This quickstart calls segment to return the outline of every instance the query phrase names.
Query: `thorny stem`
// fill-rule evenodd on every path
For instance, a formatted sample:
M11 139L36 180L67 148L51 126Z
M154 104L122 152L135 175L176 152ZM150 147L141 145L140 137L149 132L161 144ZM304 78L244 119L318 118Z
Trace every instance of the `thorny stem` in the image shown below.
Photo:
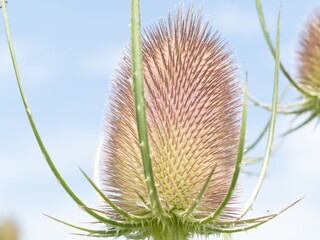
M157 240L187 240L188 238L188 236L187 229L184 228L182 223L177 220L178 219L173 219L173 221L170 225L170 226L165 229L165 230L161 228L154 229L154 231L152 235L152 239Z

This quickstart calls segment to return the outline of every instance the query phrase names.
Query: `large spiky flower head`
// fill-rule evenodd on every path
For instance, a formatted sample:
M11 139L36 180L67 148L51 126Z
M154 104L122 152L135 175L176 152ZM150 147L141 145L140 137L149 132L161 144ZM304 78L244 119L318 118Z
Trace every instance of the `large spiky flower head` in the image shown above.
M21 95L31 126L45 159L56 178L72 199L85 211L106 227L101 230L88 229L57 220L85 232L94 237L109 237L124 236L129 239L143 239L147 238L184 240L195 234L205 235L245 231L265 223L280 213L253 219L243 219L255 200L264 178L271 151L276 118L279 59L279 24L278 26L274 93L267 148L258 182L246 206L240 211L235 206L237 181L243 156L246 126L246 97L244 98L241 118L241 94L236 65L229 49L217 32L213 33L207 23L202 21L200 13L194 14L191 6L185 14L182 8L176 13L146 29L142 43L140 32L139 0L131 0L131 53L124 55L114 79L113 92L107 116L107 125L100 154L101 166L101 189L85 174L86 178L105 202L100 210L90 208L75 194L62 177L50 157L36 127L21 84L12 43L4 0L1 0L9 46Z
M256 219L240 220L246 211L241 215L239 210L234 206L236 184L243 152L245 125L245 119L240 132L241 89L237 74L237 68L232 53L217 31L213 33L207 22L203 22L200 11L195 15L191 6L185 14L181 6L177 12L147 28L142 38L142 72L144 77L146 109L146 128L150 142L143 142L139 126L139 112L142 108L137 102L134 75L137 71L132 68L132 53L128 52L123 56L113 80L112 95L107 113L107 123L100 155L102 197L108 200L103 209L115 219L121 221L130 219L142 224L143 228L130 230L126 237L146 238L151 236L155 239L185 239L192 234L206 234L241 231L259 225L273 217L274 215ZM110 201L115 202L121 211L110 205ZM149 151L146 157L144 150ZM177 238L171 238L176 234Z
M145 32L143 43L143 69L145 84L145 91L150 153L153 165L154 176L159 198L165 212L169 214L187 209L196 197L213 169L215 169L204 195L195 210L197 214L204 217L217 208L222 201L228 189L236 160L239 137L239 127L240 85L236 78L236 68L230 51L218 33L212 34L207 25L202 23L200 14L193 15L191 7L186 15L181 8L178 13L168 17L168 22L163 20L148 28ZM104 165L102 177L107 195L114 200L120 203L123 208L130 212L148 212L151 206L148 197L139 145L134 106L130 57L128 52L119 64L119 68L113 82L111 105L108 115L105 144L102 149ZM146 199L145 204L140 198Z

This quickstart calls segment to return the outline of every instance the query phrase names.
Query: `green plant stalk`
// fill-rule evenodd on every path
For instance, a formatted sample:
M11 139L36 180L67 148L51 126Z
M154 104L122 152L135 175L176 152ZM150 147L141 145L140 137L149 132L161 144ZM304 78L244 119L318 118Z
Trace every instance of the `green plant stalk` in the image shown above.
M187 231L183 226L183 224L176 219L173 219L169 227L164 231L161 230L163 229L155 229L154 233L152 235L152 239L157 240L186 240L188 239L188 235Z
M9 26L7 13L5 4L5 0L1 0L3 16L7 38L7 40L14 69L17 82L19 90L24 106L29 122L37 142L48 165L58 181L71 198L78 204L81 209L82 209L90 215L99 220L112 226L118 227L122 227L135 228L143 225L140 224L134 224L130 222L122 221L116 221L106 217L98 214L94 211L86 206L86 205L71 189L60 174L53 162L43 142L35 124L32 114L25 95L23 89L20 77L18 66L16 59L14 48L10 32L10 28Z
M265 154L264 159L262 163L262 168L260 172L259 178L254 190L243 211L240 218L242 218L251 208L260 190L265 178L268 165L270 157L272 152L272 148L274 136L276 119L277 114L278 92L279 73L280 65L280 25L281 7L278 14L277 29L276 43L275 58L276 61L275 66L274 81L273 96L271 114L269 130L268 134L267 145Z
M162 219L165 217L165 212L164 212L160 202L155 183L152 166L152 161L150 156L149 147L148 134L147 129L146 110L146 106L144 92L144 86L143 65L141 40L140 19L140 0L131 0L131 49L132 69L133 91L135 107L137 125L139 140L141 155L143 163L143 168L149 196L152 209L153 209L158 217Z
M276 61L277 55L276 50L274 47L267 28L263 12L261 0L256 0L256 7L258 14L260 23L265 39L270 50L272 54ZM307 96L311 97L315 97L314 95L301 88L296 82L293 78L288 72L282 63L280 62L279 66L281 70L286 77L293 86L300 92Z

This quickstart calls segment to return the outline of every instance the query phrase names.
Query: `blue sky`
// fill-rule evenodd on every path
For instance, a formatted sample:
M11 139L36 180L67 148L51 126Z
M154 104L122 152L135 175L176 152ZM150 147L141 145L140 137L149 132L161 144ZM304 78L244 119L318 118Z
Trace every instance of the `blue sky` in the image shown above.
M60 5L58 1L9 0L8 11L11 28L24 87L36 121L43 138L57 166L65 178L80 196L92 206L99 206L98 198L77 168L80 167L92 175L95 154L103 127L103 120L112 74L123 51L129 41L129 15L130 1L81 1L69 0ZM44 213L78 224L93 221L76 206L59 185L43 159L28 124L17 89L2 22L0 28L0 191L0 220L8 216L13 217L20 227L22 240L88 239L70 235L74 230L53 221L42 215ZM302 202L277 218L256 230L234 235L234 240L257 239L261 240L274 239L318 239L320 235L319 223L320 211L318 204L320 197L317 187L320 183L320 130L313 124L289 136L273 156L265 183L250 215L255 216L278 211L301 197L305 197ZM270 102L274 63L262 36L253 0L216 0L214 1L194 1L195 6L203 5L203 14L210 22L214 29L218 29L234 50L242 71L242 80L247 71L249 76L249 91L264 101ZM320 3L316 0L298 1L282 0L281 58L290 71L294 73L295 59L295 48L299 39L298 35L308 14ZM146 26L159 18L164 17L178 5L179 1L142 1L142 25ZM268 116L267 112L253 108L249 112L248 142L253 139L264 125ZM264 8L270 32L274 37L278 7L281 1L265 1ZM243 200L248 198L256 180L255 176L242 176ZM279 134L291 121L280 117L277 128ZM298 94L294 91L290 91L287 102L298 100ZM264 143L253 154L263 155ZM286 80L281 78L282 89L286 84ZM251 170L258 171L258 166Z

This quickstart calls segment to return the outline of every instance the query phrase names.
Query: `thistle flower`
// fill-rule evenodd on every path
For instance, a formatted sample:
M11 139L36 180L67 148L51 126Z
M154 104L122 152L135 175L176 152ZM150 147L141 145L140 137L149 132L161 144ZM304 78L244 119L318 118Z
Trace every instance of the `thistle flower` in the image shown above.
M185 15L181 7L176 15L172 15L147 29L143 38L142 50L141 52L140 31L139 1L132 0L132 36L131 53L124 56L114 80L113 92L105 137L101 155L103 168L101 173L103 191L85 174L84 175L106 203L100 210L88 207L71 189L57 170L40 137L24 94L19 75L9 28L5 4L2 5L8 42L21 95L30 124L46 161L59 182L72 199L86 212L106 227L102 230L94 230L73 225L54 218L58 221L83 231L94 237L107 237L124 236L129 239L187 239L195 234L205 235L245 231L258 226L272 219L280 213L251 219L243 218L254 202L263 181L271 151L277 110L278 71L279 67L279 23L278 27L274 92L268 142L262 168L257 185L245 207L240 210L234 206L236 199L236 187L243 156L246 126L246 89L243 103L241 124L239 123L241 102L240 86L237 77L237 68L231 52L217 32L213 34L207 23L202 23L201 13L194 14L191 6ZM143 76L145 77L145 95L144 97Z

